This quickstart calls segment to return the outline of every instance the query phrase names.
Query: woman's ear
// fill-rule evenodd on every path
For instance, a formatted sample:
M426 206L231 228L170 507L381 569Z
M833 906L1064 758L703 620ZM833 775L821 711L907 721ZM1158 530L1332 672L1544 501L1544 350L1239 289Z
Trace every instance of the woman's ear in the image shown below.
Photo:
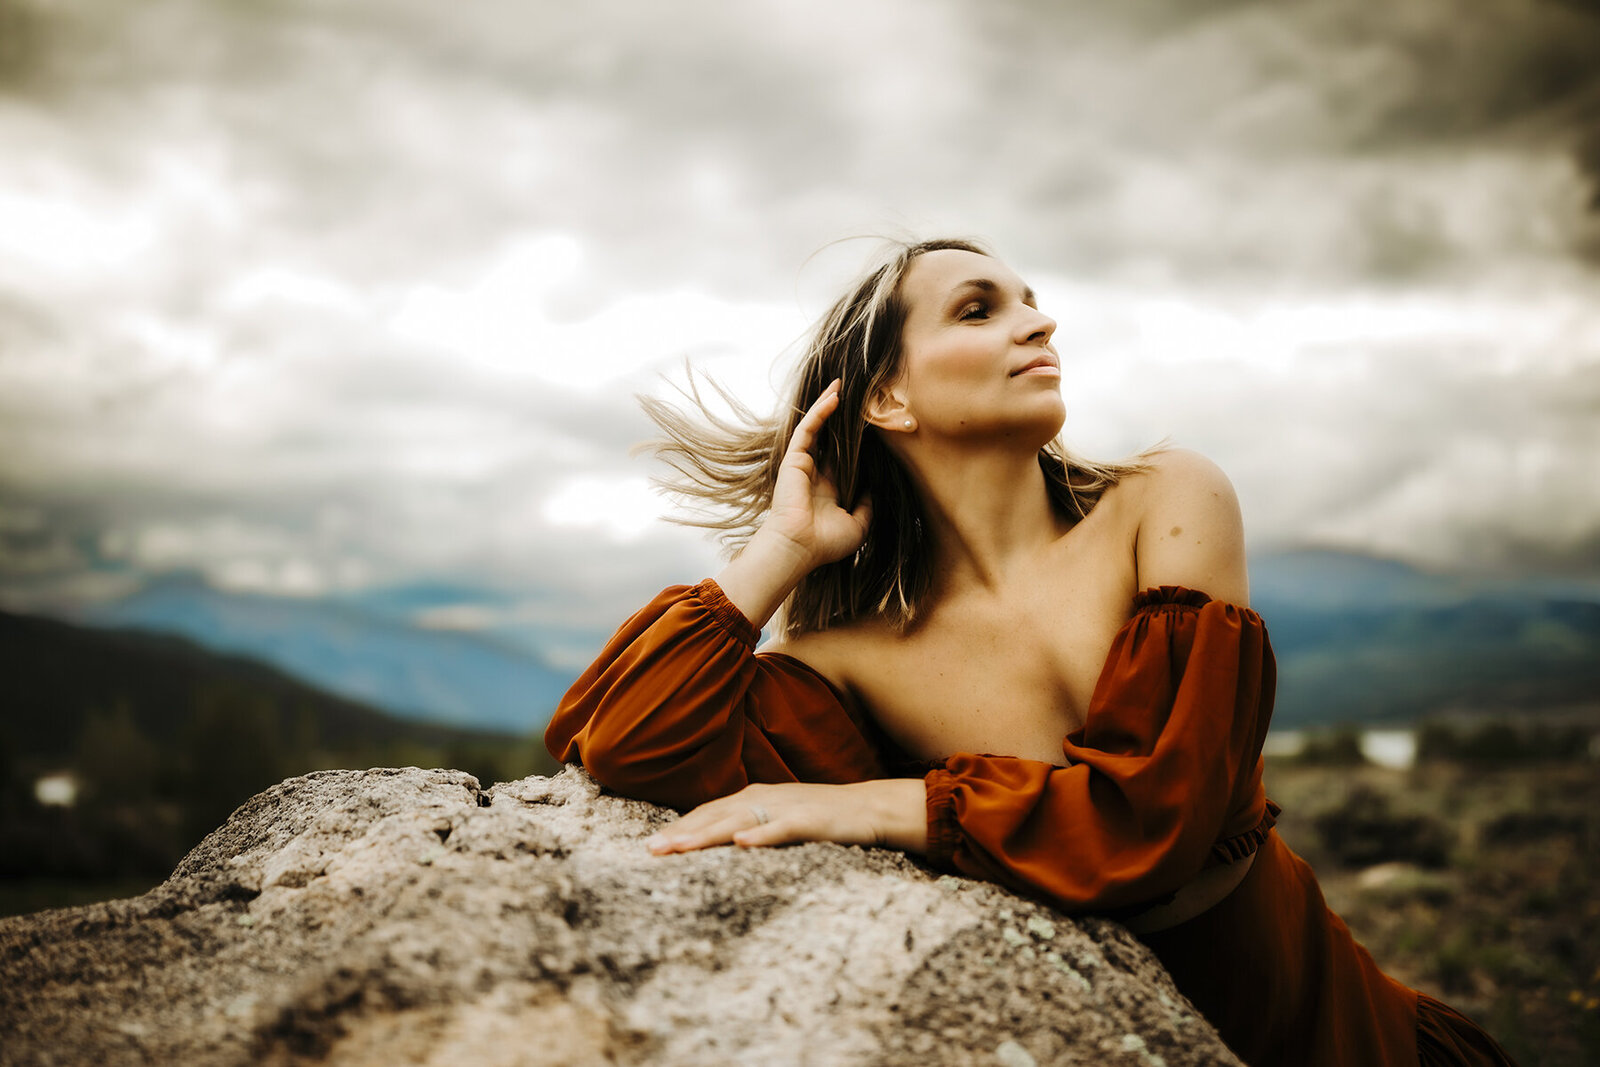
M864 412L866 422L882 430L893 432L913 432L916 427L916 420L910 413L906 399L901 391L892 386L884 386L877 390L866 402Z

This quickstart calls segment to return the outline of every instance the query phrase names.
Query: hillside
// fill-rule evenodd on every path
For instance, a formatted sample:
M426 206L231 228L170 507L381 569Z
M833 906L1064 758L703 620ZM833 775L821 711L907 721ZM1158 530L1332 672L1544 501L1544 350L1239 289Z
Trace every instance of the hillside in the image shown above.
M152 743L174 743L199 718L226 710L263 717L263 724L305 748L339 750L385 744L403 740L430 746L504 740L509 734L409 721L353 700L330 694L254 658L211 651L184 637L153 632L82 627L54 620L0 612L0 668L8 679L0 705L0 730L15 751L46 760L65 758L92 715L122 709ZM538 712L527 716L528 731L538 726Z
M324 768L411 765L460 767L491 782L554 768L537 738L534 714L525 733L490 732L406 721L362 704L328 694L257 661L209 652L182 638L145 633L88 629L50 620L0 613L0 669L8 681L0 698L0 881L47 876L72 879L159 876L243 800L282 778ZM33 793L39 776L65 772L75 779L76 795L68 805L43 805Z
M218 590L194 575L176 574L163 577L127 597L92 607L78 622L179 634L217 651L243 654L268 662L327 691L407 718L504 731L520 731L542 723L572 680L570 674L551 667L534 654L488 636L422 628L355 601L276 597Z
M1265 555L1252 566L1252 603L1267 622L1280 670L1275 725L1290 728L1342 723L1407 724L1429 716L1465 712L1499 714L1600 708L1600 603L1543 583L1515 584L1427 574L1397 562L1344 553L1305 551Z

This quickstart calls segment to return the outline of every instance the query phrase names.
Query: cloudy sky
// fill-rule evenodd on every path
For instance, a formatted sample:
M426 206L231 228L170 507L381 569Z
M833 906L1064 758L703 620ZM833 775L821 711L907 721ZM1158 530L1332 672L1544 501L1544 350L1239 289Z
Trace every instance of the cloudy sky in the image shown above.
M495 604L445 605L430 622L466 626L507 618L606 626L660 585L711 571L713 547L665 524L630 445L648 435L633 394L663 390L690 359L765 408L807 324L874 246L859 235L980 235L1022 273L1058 321L1071 445L1107 457L1168 437L1215 457L1239 485L1253 546L1341 546L1474 573L1540 573L1594 588L1600 561L1600 9L1585 0L1308 0L1294 5L1154 0L1110 4L977 0L600 2L364 0L0 0L0 604L46 610L124 592L166 571L196 571L227 588L305 597L430 579L496 592Z

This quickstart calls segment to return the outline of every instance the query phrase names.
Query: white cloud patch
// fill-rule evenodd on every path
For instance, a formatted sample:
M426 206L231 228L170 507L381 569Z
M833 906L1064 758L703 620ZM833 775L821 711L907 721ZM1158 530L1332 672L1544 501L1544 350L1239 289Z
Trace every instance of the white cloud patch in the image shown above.
M553 527L598 531L614 542L635 542L660 521L665 511L662 501L644 477L610 478L580 476L568 479L554 488L545 499L541 511L543 519Z

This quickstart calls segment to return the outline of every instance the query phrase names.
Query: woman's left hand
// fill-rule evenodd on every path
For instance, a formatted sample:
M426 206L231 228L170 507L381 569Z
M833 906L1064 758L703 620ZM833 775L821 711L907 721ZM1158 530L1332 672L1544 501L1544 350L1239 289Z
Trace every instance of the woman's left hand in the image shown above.
M926 851L925 788L921 779L887 779L842 785L791 783L750 785L732 795L703 804L648 839L647 848L659 855L730 844L746 847L769 846L811 841L887 846L915 852Z

